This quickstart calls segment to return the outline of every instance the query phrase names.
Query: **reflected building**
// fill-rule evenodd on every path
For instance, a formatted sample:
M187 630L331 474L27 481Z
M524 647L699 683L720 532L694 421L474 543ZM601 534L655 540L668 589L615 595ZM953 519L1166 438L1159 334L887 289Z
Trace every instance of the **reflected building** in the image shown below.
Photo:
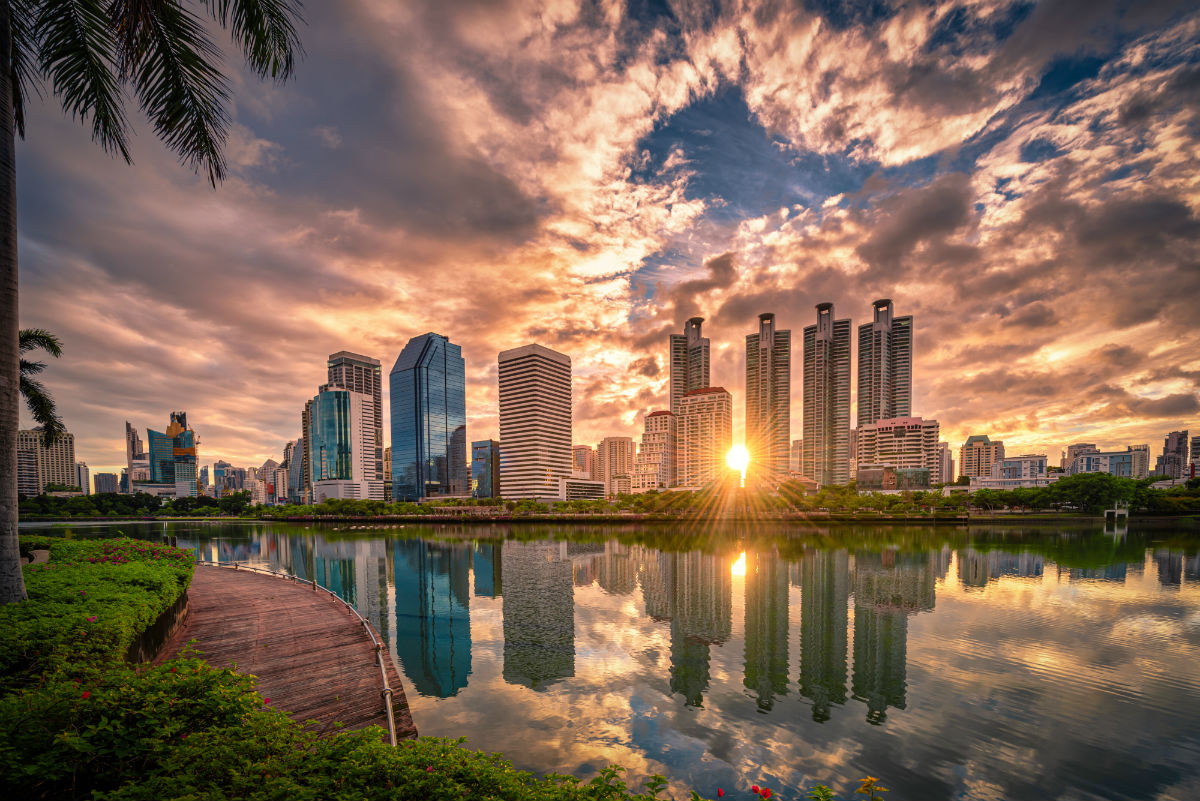
M1177 589L1181 585L1183 574L1183 562L1184 554L1180 552L1174 552L1164 549L1158 549L1152 554L1156 565L1159 584L1164 587Z
M755 694L758 710L765 713L773 708L776 696L786 696L788 680L788 618L789 596L787 564L771 553L747 551L745 585L745 665L744 686Z
M476 597L485 597L494 598L502 596L502 569L501 556L502 542L475 543L473 555L474 593Z
M503 600L504 659L503 678L507 683L523 685L539 691L557 680L574 676L574 607L572 563L565 542L524 543L506 540L502 548L502 571L505 581Z
M960 585L967 589L981 588L1003 576L1026 578L1041 578L1044 572L1044 556L1028 552L1013 553L998 551L978 551L973 548L958 550L957 559L957 574Z
M598 584L603 590L613 595L631 595L637 584L637 565L627 546L613 540L606 540L604 553L598 560Z
M727 559L721 555L692 552L648 552L641 578L647 614L654 620L670 623L671 649L670 689L682 696L687 706L701 707L710 679L710 647L728 641L732 633L732 580Z
M880 552L858 551L855 555L855 587L854 670L851 687L853 697L867 704L867 722L877 725L885 721L887 707L904 709L906 705L906 660L908 615L934 609L936 560L928 553L906 553L888 549Z
M1068 582L1093 581L1099 581L1121 583L1125 582L1127 575L1126 563L1119 562L1098 568L1064 568L1059 565L1058 572L1059 579L1065 577Z
M433 543L420 540L403 540L393 543L393 577L396 601L396 652L413 687L423 695L443 698L455 695L467 685L471 667L471 637L469 613L469 577L473 554L471 546L465 543Z
M815 722L829 721L832 704L844 704L846 698L849 594L850 589L849 557L846 550L807 549L803 561L797 565L801 590L801 641L800 694L812 702L812 717Z

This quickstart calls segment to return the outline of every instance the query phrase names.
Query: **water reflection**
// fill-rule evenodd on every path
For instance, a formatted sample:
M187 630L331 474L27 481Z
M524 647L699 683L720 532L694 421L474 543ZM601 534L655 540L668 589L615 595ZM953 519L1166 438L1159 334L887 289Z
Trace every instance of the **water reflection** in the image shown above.
M883 776L899 799L1077 798L1174 799L1200 797L1200 739L1187 711L1200 697L1200 540L1161 536L1002 529L831 529L825 532L712 530L686 533L625 528L417 527L361 532L269 525L235 527L178 525L164 530L211 560L246 560L317 580L353 602L379 629L403 672L412 711L423 734L469 737L474 747L507 752L524 769L589 773L615 760L629 766L634 781L656 771L703 791L764 781L793 797L819 779L847 797L861 774Z

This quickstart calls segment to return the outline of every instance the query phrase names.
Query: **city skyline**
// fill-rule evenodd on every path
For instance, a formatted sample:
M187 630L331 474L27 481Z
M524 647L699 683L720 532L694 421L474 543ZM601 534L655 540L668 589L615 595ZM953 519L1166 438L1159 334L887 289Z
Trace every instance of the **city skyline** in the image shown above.
M920 323L911 409L938 421L951 444L987 431L1016 452L1057 453L1066 443L1097 440L1103 449L1160 440L1165 431L1197 427L1200 335L1188 322L1200 288L1193 262L1200 226L1194 203L1195 106L1185 101L1194 69L1197 16L1169 3L1132 16L1087 4L1067 37L1043 7L904 7L861 16L806 10L757 14L738 8L704 20L669 13L587 15L568 8L543 20L518 5L482 12L420 7L402 20L367 2L345 11L312 8L296 82L280 87L238 80L230 147L230 181L214 194L147 136L135 140L133 169L97 154L86 130L41 102L30 107L31 138L19 143L22 326L47 328L62 336L66 353L44 375L92 471L118 472L122 420L157 421L169 409L187 408L213 456L258 465L296 437L293 413L322 381L320 356L344 349L389 359L414 335L437 329L461 343L466 361L469 438L496 437L495 351L534 341L571 355L576 367L576 441L639 435L644 411L669 408L663 339L700 314L712 343L710 382L734 393L734 441L742 440L744 335L760 310L774 311L781 328L800 329L814 303L829 301L857 325L869 321L871 299L886 296ZM793 65L782 54L808 53Z

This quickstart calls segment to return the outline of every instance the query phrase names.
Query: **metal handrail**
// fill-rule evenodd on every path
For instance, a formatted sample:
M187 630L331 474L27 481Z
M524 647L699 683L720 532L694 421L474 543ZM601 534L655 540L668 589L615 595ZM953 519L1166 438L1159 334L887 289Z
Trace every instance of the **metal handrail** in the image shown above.
M342 603L362 624L373 644L381 673L383 688L381 695L385 703L390 743L394 748L397 744L397 740L393 706L393 690L390 686L383 654L387 647L377 639L369 621L351 604L329 589L312 580L301 579L292 574L246 564L242 564L237 561L229 562L217 562L205 560L197 560L197 564L210 566L231 568L235 570L245 570L272 575L291 580L295 583L310 584L315 592L319 589L324 591L331 597Z

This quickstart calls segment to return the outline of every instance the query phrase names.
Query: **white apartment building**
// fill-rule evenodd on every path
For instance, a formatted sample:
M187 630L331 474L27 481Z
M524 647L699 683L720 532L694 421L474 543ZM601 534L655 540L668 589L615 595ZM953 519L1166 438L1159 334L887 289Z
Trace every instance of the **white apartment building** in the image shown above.
M720 480L727 470L726 459L732 444L732 396L722 387L711 387L689 391L679 401L679 412L676 426L677 436L677 484L686 487L698 487Z
M939 443L940 427L937 420L929 420L918 417L898 417L861 425L857 428L856 465L889 465L903 469L923 468L929 470L929 480L931 485L942 483L942 463L943 449Z
M18 459L18 494L31 497L42 493L47 485L75 486L78 480L75 457L74 435L68 432L60 435L49 449L43 447L41 430L19 430L17 443Z
M503 497L512 499L531 498L542 500L555 500L560 498L560 480L572 476L572 458L571 357L538 344L530 344L498 353L498 364L500 445L500 480Z
M644 419L644 429L639 452L635 460L632 478L632 492L637 493L673 486L675 482L675 462L677 430L677 418L669 411L661 410L648 413Z
M1060 478L1063 473L1048 474L1048 456L1043 454L1027 454L1003 458L994 462L989 476L971 478L970 487L972 491L980 489L999 490L1009 490L1021 488L1037 488L1047 486Z

